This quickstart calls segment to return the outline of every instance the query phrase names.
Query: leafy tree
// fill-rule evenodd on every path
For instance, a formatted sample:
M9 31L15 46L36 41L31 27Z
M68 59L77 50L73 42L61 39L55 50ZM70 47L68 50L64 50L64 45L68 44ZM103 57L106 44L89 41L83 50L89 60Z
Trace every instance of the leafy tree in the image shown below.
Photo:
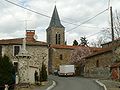
M40 81L42 82L43 81L47 81L47 75L46 66L45 65L43 61L40 73Z
M77 40L74 40L73 42L73 46L77 46L78 44Z
M0 86L4 86L6 84L10 85L15 84L15 72L14 67L12 63L9 58L8 56L7 58L6 54L4 57L0 58ZM9 90L12 90L10 89L14 87L9 87ZM1 90L4 88L0 88L0 90Z
M86 37L81 37L80 41L81 39L81 44L80 45L84 46L88 46L87 43L88 45L88 40L86 40Z

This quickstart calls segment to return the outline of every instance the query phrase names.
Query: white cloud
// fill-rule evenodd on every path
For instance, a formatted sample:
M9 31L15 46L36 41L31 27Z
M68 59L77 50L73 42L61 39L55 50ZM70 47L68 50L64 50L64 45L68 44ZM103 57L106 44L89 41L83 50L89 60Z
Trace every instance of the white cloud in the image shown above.
M48 27L50 20L51 19L25 10L21 8L11 4L3 0L1 0L0 7L0 12L1 10L0 17L0 38L11 38L20 37L24 36L25 30L26 25L24 20L28 20L27 25L27 29L35 29L38 35L38 40L45 41L46 39L46 28ZM108 0L67 0L57 0L56 4L57 6L58 12L61 20L77 24L79 25L81 23L87 20L108 7ZM100 15L94 19L75 29L69 32L66 32L66 38L69 44L72 44L73 40L75 39L79 41L80 37L84 36L88 36L95 33L99 32L103 27L109 27L109 13L108 11ZM54 8L55 3L54 0L9 0L11 1L36 11L43 14L50 16L51 16ZM120 1L118 0L111 0L111 4L113 7L113 11L115 10L119 10L117 11L120 12L119 7L120 9ZM62 23L65 27L66 31L67 31L75 27L75 25L73 25L66 23L62 22ZM95 38L97 34L89 38L89 40L91 40ZM27 11L27 15L26 13Z

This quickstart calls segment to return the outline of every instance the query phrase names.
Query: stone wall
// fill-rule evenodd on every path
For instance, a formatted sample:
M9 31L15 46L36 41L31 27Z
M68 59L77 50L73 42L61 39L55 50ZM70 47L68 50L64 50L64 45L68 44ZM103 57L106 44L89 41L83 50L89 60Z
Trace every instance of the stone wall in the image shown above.
M52 71L57 69L58 70L59 69L59 65L65 64L69 64L70 56L71 58L71 52L74 50L70 49L61 49L51 48L50 51L50 61L51 63L49 64L53 65L51 67Z
M61 38L60 36L60 45L64 45L65 43L65 37L64 32L64 28L60 28L52 27L53 28L48 28L47 33L47 43L54 45L56 44L56 33L60 34Z
M36 46L30 45L32 46L28 45L27 44L26 49L28 52L31 58L29 59L27 59L29 63L29 71L28 69L29 73L28 73L30 77L29 76L30 83L34 83L33 79L34 81L34 74L35 70L38 71L39 74L39 70L40 70L42 66L42 62L44 62L46 66L48 72L48 58L49 60L48 55L49 55L48 52L49 54L48 50L49 51L47 46L42 46L34 45ZM6 45L2 46L3 48L3 52L2 53L8 56L12 62L18 62L18 58L15 57L17 56L13 56L13 46L15 45ZM20 71L23 72L23 73L20 74L24 74L24 73L24 71ZM24 77L23 80L26 80L24 78L26 77ZM27 75L23 75L25 76ZM27 76L26 78L28 78ZM19 73L19 70L18 71Z
M86 59L87 61L85 65L85 74L84 72L85 76L90 77L94 77L109 78L110 76L110 66L113 62L112 61L112 52L111 51L109 52L103 53L98 55L92 56Z

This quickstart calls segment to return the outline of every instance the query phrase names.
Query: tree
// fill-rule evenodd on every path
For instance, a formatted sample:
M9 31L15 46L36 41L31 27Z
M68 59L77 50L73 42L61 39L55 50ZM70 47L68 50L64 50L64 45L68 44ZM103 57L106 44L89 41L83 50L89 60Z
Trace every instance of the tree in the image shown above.
M8 86L15 84L15 70L13 65L9 58L10 57L7 57L6 55L0 59L0 86L4 86L6 84L10 85ZM14 87L9 87L10 90ZM0 89L0 90L4 89L3 90L5 89L1 88Z
M77 46L78 44L77 40L74 40L73 42L73 46Z
M45 65L43 61L40 73L40 81L42 82L43 81L47 81L47 75L46 66Z
M79 45L86 46L87 46L88 42L88 40L86 40L86 37L81 37L80 41L81 39L81 44Z
M120 13L119 13L116 11L114 19L114 23L113 21L114 25L115 38L118 39L120 36Z
M90 48L89 47L81 46L80 47L75 49L72 53L71 56L70 63L73 64L77 67L76 71L76 75L83 75L84 71L84 68L86 61L85 57L91 54Z
M101 47L101 44L103 44L107 42L107 41L103 36L99 36L99 38L98 36L96 40L92 40L91 45L94 47Z
M116 39L120 38L120 12L119 14L116 10L116 14L115 12L113 19L113 24L114 26L113 25L114 33L114 39ZM109 42L112 38L112 36L111 29L109 28L105 28L105 29L101 31L101 33L103 37L104 38L106 39L104 40L109 40Z
M109 28L105 28L102 30L101 31L98 37L97 36L97 40L91 42L91 46L92 45L96 47L102 47L100 45L108 42L112 40L112 36L111 29ZM116 11L113 18L113 23L114 27L113 25L114 33L114 38L115 40L119 38L120 38L120 13L119 13Z
M84 65L86 61L85 61L84 57L85 57L91 54L90 48L89 47L81 46L79 47L74 50L73 51L71 55L70 62L72 64L80 64Z

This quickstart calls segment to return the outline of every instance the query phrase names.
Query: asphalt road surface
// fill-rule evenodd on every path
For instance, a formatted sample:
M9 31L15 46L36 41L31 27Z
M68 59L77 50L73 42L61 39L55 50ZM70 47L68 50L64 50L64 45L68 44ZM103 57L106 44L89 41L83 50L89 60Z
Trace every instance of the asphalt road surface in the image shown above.
M78 77L62 77L54 76L50 76L50 78L54 80L56 83L57 85L51 90L104 90L103 87L99 86L93 79L82 78Z

